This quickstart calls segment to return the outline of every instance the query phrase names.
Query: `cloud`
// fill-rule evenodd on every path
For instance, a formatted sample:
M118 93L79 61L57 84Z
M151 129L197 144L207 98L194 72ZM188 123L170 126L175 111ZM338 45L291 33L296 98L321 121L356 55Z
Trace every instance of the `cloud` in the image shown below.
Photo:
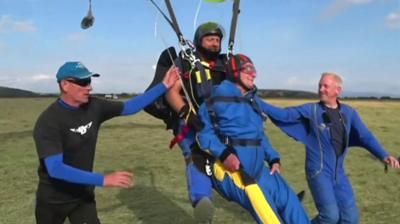
M46 74L37 74L35 75L34 75L31 77L30 78L31 81L35 82L39 82L49 80L55 80L54 76Z
M309 79L302 77L292 76L288 78L287 78L284 83L284 88L292 89L311 90L315 90L317 89L318 81L319 76L317 79L313 78L307 78Z
M13 88L17 88L37 92L50 93L48 92L54 93L58 92L58 85L56 84L56 80L55 75L51 75L44 73L34 73L32 74L26 74L4 75L0 74L0 86L5 86Z
M399 29L400 27L400 11L396 11L398 12L393 12L388 15L385 19L385 24L388 28L393 29Z
M85 33L81 32L76 32L78 33L73 33L68 35L66 38L67 41L73 43L79 43L83 42L87 39L87 35Z
M22 33L35 32L37 29L34 24L33 21L29 20L16 20L9 15L2 15L0 18L0 33L10 33L15 32Z
M354 6L356 6L368 4L373 2L377 0L334 0L326 10L322 12L321 17L323 19L328 19Z

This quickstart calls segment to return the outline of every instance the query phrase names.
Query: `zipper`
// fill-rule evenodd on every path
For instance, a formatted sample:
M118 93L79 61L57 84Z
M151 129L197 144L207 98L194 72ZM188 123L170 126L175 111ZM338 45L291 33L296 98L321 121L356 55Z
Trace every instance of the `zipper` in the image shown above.
M316 132L318 143L320 154L320 169L311 176L311 178L312 178L318 175L322 172L323 168L323 149L322 145L319 130L320 132L317 117L317 103L314 103L313 106L314 124L316 128Z

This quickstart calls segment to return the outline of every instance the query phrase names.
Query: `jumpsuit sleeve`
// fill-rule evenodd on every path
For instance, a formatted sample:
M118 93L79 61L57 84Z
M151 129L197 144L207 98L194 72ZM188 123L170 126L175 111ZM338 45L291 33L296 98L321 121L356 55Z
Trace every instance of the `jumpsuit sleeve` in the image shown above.
M264 150L265 157L265 161L269 163L270 165L276 162L279 162L280 160L280 156L278 152L273 148L269 141L268 137L264 135L262 139L262 146Z
M258 103L262 111L262 112L266 113L273 123L278 127L286 134L296 140L306 144L308 136L311 130L312 112L312 104L306 104L298 106L292 107L282 108L274 106L258 98Z
M259 98L257 98L258 102L263 112L267 114L271 119L283 122L297 122L301 121L302 115L300 107L293 107L281 108L268 103Z
M366 149L371 153L378 158L382 160L388 156L390 155L387 152L372 133L366 126L362 121L360 117L354 109L351 115L351 122L349 142L349 146L355 146L362 147Z
M200 147L203 150L209 150L212 154L214 156L218 158L221 156L226 147L226 145L221 142L217 135L216 131L213 126L205 103L204 103L200 106L199 111L199 116L201 120L204 124L204 128L198 133L198 139Z

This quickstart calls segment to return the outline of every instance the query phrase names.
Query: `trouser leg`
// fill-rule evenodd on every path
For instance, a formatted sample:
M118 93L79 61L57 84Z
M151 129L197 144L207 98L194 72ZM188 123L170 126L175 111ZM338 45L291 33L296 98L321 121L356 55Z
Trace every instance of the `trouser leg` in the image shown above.
M353 192L351 184L347 176L343 173L338 175L338 179L336 184L335 187L335 192L338 203L340 216L340 223L343 224L355 224L359 223L359 212L356 203L354 192Z
M85 201L80 203L77 207L72 210L69 216L69 221L70 219L71 224L100 224L100 221L98 217L97 211L96 204L95 200L91 200L89 201Z
M53 204L42 202L37 201L36 203L35 212L36 223L39 224L63 224L65 220L68 216L69 214L77 205L76 203L60 204Z
M219 161L214 166L214 175L213 177L215 189L223 196L229 200L234 201L250 212L254 219L259 223L281 223L281 220L277 211L277 209L270 193L264 188L259 187L258 184L253 184L245 186L241 180L240 172L228 172Z
M306 212L298 198L296 194L290 187L280 174L276 173L272 175L269 174L270 170L266 167L264 167L262 176L260 177L259 184L263 189L264 192L269 192L277 208L279 214L284 223L292 224L306 224L311 222Z
M312 221L313 224L317 224L321 223L328 224L335 224L339 222L340 218L339 209L335 194L333 178L327 175L322 172L315 176L307 178L310 190L312 194L316 207L318 211L318 214Z

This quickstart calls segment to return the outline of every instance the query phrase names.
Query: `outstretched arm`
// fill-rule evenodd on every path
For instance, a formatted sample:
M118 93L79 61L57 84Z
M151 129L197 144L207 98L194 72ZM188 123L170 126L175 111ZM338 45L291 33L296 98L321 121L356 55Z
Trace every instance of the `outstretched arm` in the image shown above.
M108 187L118 187L125 188L129 187L133 185L132 178L133 174L125 171L114 172L106 175L104 175L79 169L66 164L63 161L63 153L45 157L44 159L44 163L50 177L72 183L87 185L101 186Z
M162 82L140 95L132 98L125 102L124 105L121 115L129 115L134 114L138 112L151 103L159 97L166 92L166 90L170 88L175 84L177 80L179 75L179 71L177 67L171 67L167 72Z
M305 143L310 130L310 121L312 120L313 106L316 107L316 104L306 104L298 106L293 107L281 108L274 106L268 103L257 97L256 99L258 104L263 112L266 113L273 123L289 136L300 142Z
M258 104L263 112L267 114L271 119L280 121L285 122L296 122L300 120L302 116L300 109L301 108L294 107L282 108L272 105L258 97L256 99Z
M366 126L361 119L357 112L354 109L351 118L351 126L350 133L349 146L357 146L366 148L367 150L375 156L380 159L387 164L394 168L400 168L399 161L395 157L390 155L383 147L378 140Z

